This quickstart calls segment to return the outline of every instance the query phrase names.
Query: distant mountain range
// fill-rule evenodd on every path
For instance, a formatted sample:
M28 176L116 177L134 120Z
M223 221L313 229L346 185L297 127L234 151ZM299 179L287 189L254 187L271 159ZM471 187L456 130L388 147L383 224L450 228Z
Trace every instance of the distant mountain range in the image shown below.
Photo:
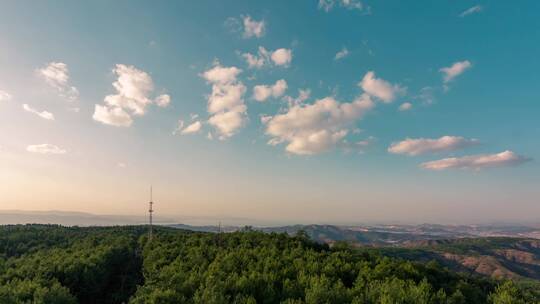
M43 211L9 210L0 210L0 225L33 223L40 224L56 224L68 226L102 226L125 225L133 225L144 224L148 222L147 214L135 215L101 215L83 212L55 211L57 210ZM205 225L209 223L215 223L217 228L218 222L222 222L227 225L235 225L239 226L248 225L256 225L260 226L270 224L264 221L238 217L226 218L207 216L166 216L154 215L154 223L161 225L165 225L179 223L183 223L195 226Z
M358 246L406 246L422 241L451 239L485 237L540 238L540 227L536 226L514 225L451 225L424 224L420 225L381 225L373 226L369 225L355 226L321 225L294 225L271 227L250 227L254 229L266 232L286 233L293 235L302 229L311 238L319 242L332 244L337 241L346 241ZM217 232L219 228L215 226L193 226L182 224L174 224L168 226L189 230L209 232ZM245 227L226 226L221 227L221 231L228 232L235 231Z
M31 211L7 210L5 211L0 211L0 224L4 225L9 224L26 224L30 223L39 224L57 224L67 226L98 226L121 225L131 225L144 224L147 220L145 216L132 216L110 215L96 215L88 213L78 212L54 211Z
M451 239L469 237L501 237L540 238L540 224L531 225L515 224L471 225L443 225L437 224L403 225L327 225L312 224L314 225L255 226L251 228L268 232L285 232L289 234L295 234L300 230L304 230L311 238L320 242L331 243L338 241L348 241L356 245L368 245L372 246L391 245L402 245L412 242L426 240ZM124 225L135 225L148 223L146 215L135 216L121 215L99 215L81 212L51 211L33 211L5 210L0 212L0 225L33 223L42 224L56 224L68 226L101 226ZM153 221L157 224L197 231L214 232L220 230L226 232L235 231L246 227L241 225L225 225L221 228L216 225L199 225L198 223L219 222L214 218L191 217L175 218L168 218L156 216ZM230 219L226 222L252 223L249 219Z

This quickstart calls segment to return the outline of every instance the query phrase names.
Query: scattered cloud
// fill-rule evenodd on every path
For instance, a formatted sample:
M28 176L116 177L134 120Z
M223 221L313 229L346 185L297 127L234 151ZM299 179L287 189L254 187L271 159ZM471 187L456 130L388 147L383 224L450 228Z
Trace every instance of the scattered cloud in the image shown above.
M211 83L224 84L234 82L236 81L237 77L242 71L242 70L236 67L222 67L219 62L215 61L212 68L204 72L201 76L206 80Z
M463 18L469 15L481 12L483 9L484 8L480 5L476 5L466 10L459 14L459 17Z
M27 104L23 104L22 106L25 111L32 113L44 119L49 120L53 120L55 119L53 114L47 111L39 111L34 108L33 108Z
M335 1L333 0L319 0L318 7L318 8L323 10L327 12L328 12L334 7L335 3Z
M173 135L179 134L182 135L192 134L199 133L202 129L202 122L197 120L193 122L184 128L184 124L185 125L183 120L179 120L177 126L177 128L173 131Z
M70 85L69 78L69 72L67 64L60 62L49 62L46 66L36 71L42 77L43 77L48 85L56 89L61 96L68 99L70 101L74 101L78 99L79 93L76 87Z
M368 94L381 100L386 103L392 102L398 95L402 95L406 92L406 88L402 87L398 85L393 85L385 80L380 78L376 78L374 71L370 71L365 74L362 80L358 85Z
M343 47L342 50L341 50L337 53L336 54L334 58L334 60L339 60L344 58L348 56L349 54L349 52L347 48L345 47Z
M180 133L183 134L194 134L199 132L202 128L202 124L200 121L196 121L194 122L183 129Z
M157 106L162 107L167 107L170 103L171 99L169 95L167 94L162 94L155 98L155 102Z
M435 101L435 90L433 87L427 86L422 88L421 88L419 93L415 98L421 101L422 104L427 105L433 104Z
M29 152L33 153L46 154L63 154L67 153L67 151L58 147L58 146L50 144L39 144L37 145L31 145L27 146L26 150Z
M512 166L516 166L531 160L530 158L518 155L511 151L506 151L495 154L484 154L467 156L455 158L447 158L439 160L422 163L420 166L425 169L439 171L449 169L466 169L479 170L485 168Z
M183 128L185 123L184 122L184 121L180 119L179 121L178 119L177 126L172 133L174 135L176 135L180 133Z
M248 38L254 37L258 38L262 37L265 33L266 27L264 20L258 21L253 20L249 15L242 17L243 21L244 30L243 37Z
M371 136L367 138L367 139L355 142L355 146L356 145L360 147L366 147L372 144L372 143L375 139L375 137Z
M245 123L247 119L246 114L247 108L244 102L243 96L246 91L245 85L236 78L243 71L236 67L223 67L220 63L216 61L211 69L204 72L201 76L210 84L212 84L212 92L208 97L208 104L207 108L210 115L208 123L214 127L219 134L221 141L235 134Z
M154 101L150 96L154 89L154 84L152 79L149 74L132 66L117 64L112 72L117 76L117 80L112 84L116 91L116 94L108 95L104 98L104 105L96 104L93 119L99 122L109 125L127 127L131 125L133 121L132 116L143 116L146 112L146 107L154 103L161 107L167 106L170 102L170 96L165 94L158 96Z
M122 162L118 162L117 165L117 167L123 169L127 167L127 164Z
M411 109L412 109L412 104L409 102L405 102L400 105L398 109L400 110L398 111L407 111Z
M471 146L479 144L479 141L475 139L468 139L457 136L444 136L437 139L420 138L416 139L408 138L402 141L393 144L388 148L388 152L395 154L405 154L411 156L433 153L446 152L458 150Z
M445 84L453 80L453 79L461 74L471 67L472 67L472 64L467 60L464 61L456 62L449 67L444 67L439 70L443 73L443 81Z
M246 53L242 54L242 56L246 61L248 63L248 67L251 68L261 68L267 63L269 56L268 51L263 47L259 46L258 53L258 55L254 55L250 53Z
M357 10L361 11L365 8L362 2L358 0L319 0L318 7L318 8L328 12L332 10L336 4L340 6L341 7L351 10Z
M343 143L343 149L345 153L351 153L355 152L359 154L363 154L368 147L371 146L376 139L372 136L367 137L369 138L350 143L345 140ZM356 128L356 130L353 130L353 134L358 133Z
M11 100L12 96L8 93L4 91L0 90L0 102L7 101Z
M298 97L294 98L290 96L284 96L283 99L284 100L288 103L289 108L298 105L302 104L305 100L309 99L309 98L311 94L311 90L307 89L299 89L298 92Z
M260 119L266 126L266 134L272 137L267 144L274 145L286 143L286 151L293 154L302 155L309 155L324 152L344 142L344 139L353 123L362 117L370 109L375 106L368 94L363 94L351 103L341 103L337 101L332 97L328 97L316 101L312 104L300 104L294 105L288 109L285 113L276 115L272 117L264 117Z
M249 53L245 53L241 55L246 61L249 68L256 68L258 69L272 64L276 66L288 67L292 60L292 50L284 48L278 49L272 52L267 50L263 47L259 45L258 52L256 55Z
M266 22L263 20L259 21L253 20L251 16L247 15L248 16L240 16L240 18L230 17L225 22L225 26L229 28L233 32L242 32L242 37L247 39L248 38L260 38L264 36L266 31Z
M129 114L123 109L119 107L112 107L104 106L96 104L95 106L95 110L93 115L93 119L104 124L121 127L128 127L132 125L133 120L130 114Z
M292 60L292 51L289 49L281 48L276 50L272 53L271 58L275 65L282 66L288 66Z
M284 79L280 79L273 85L256 85L253 89L253 98L257 101L262 102L266 101L269 97L278 98L284 94L288 87L287 83Z

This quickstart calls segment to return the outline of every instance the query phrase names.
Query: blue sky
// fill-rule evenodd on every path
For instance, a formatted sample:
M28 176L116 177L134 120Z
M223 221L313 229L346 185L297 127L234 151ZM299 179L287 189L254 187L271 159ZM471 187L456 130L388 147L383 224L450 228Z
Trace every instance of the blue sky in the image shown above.
M493 1L336 1L273 1L269 2L163 1L155 3L143 1L81 1L3 2L0 14L0 188L4 194L0 209L50 210L54 209L123 214L144 214L148 184L156 188L157 213L170 216L190 215L217 218L248 218L269 223L296 222L345 223L387 221L422 222L537 221L540 144L538 76L540 47L539 5L535 0L516 3Z

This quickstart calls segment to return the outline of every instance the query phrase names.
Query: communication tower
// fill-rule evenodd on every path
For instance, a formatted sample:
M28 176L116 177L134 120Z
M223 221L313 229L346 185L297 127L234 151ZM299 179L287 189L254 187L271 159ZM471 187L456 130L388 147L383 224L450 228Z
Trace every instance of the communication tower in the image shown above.
M153 204L152 189L152 185L150 188L150 195L149 208L148 213L149 211L149 240L151 240L153 235L153 211L154 213L153 206L154 202Z

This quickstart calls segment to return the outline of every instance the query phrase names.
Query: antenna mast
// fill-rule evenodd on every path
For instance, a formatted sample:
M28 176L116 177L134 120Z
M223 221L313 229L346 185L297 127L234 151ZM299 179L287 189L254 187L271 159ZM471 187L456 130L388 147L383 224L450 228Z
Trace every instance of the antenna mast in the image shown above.
M151 240L153 235L153 211L154 213L153 206L152 189L152 185L150 188L150 192L149 211L149 240Z

